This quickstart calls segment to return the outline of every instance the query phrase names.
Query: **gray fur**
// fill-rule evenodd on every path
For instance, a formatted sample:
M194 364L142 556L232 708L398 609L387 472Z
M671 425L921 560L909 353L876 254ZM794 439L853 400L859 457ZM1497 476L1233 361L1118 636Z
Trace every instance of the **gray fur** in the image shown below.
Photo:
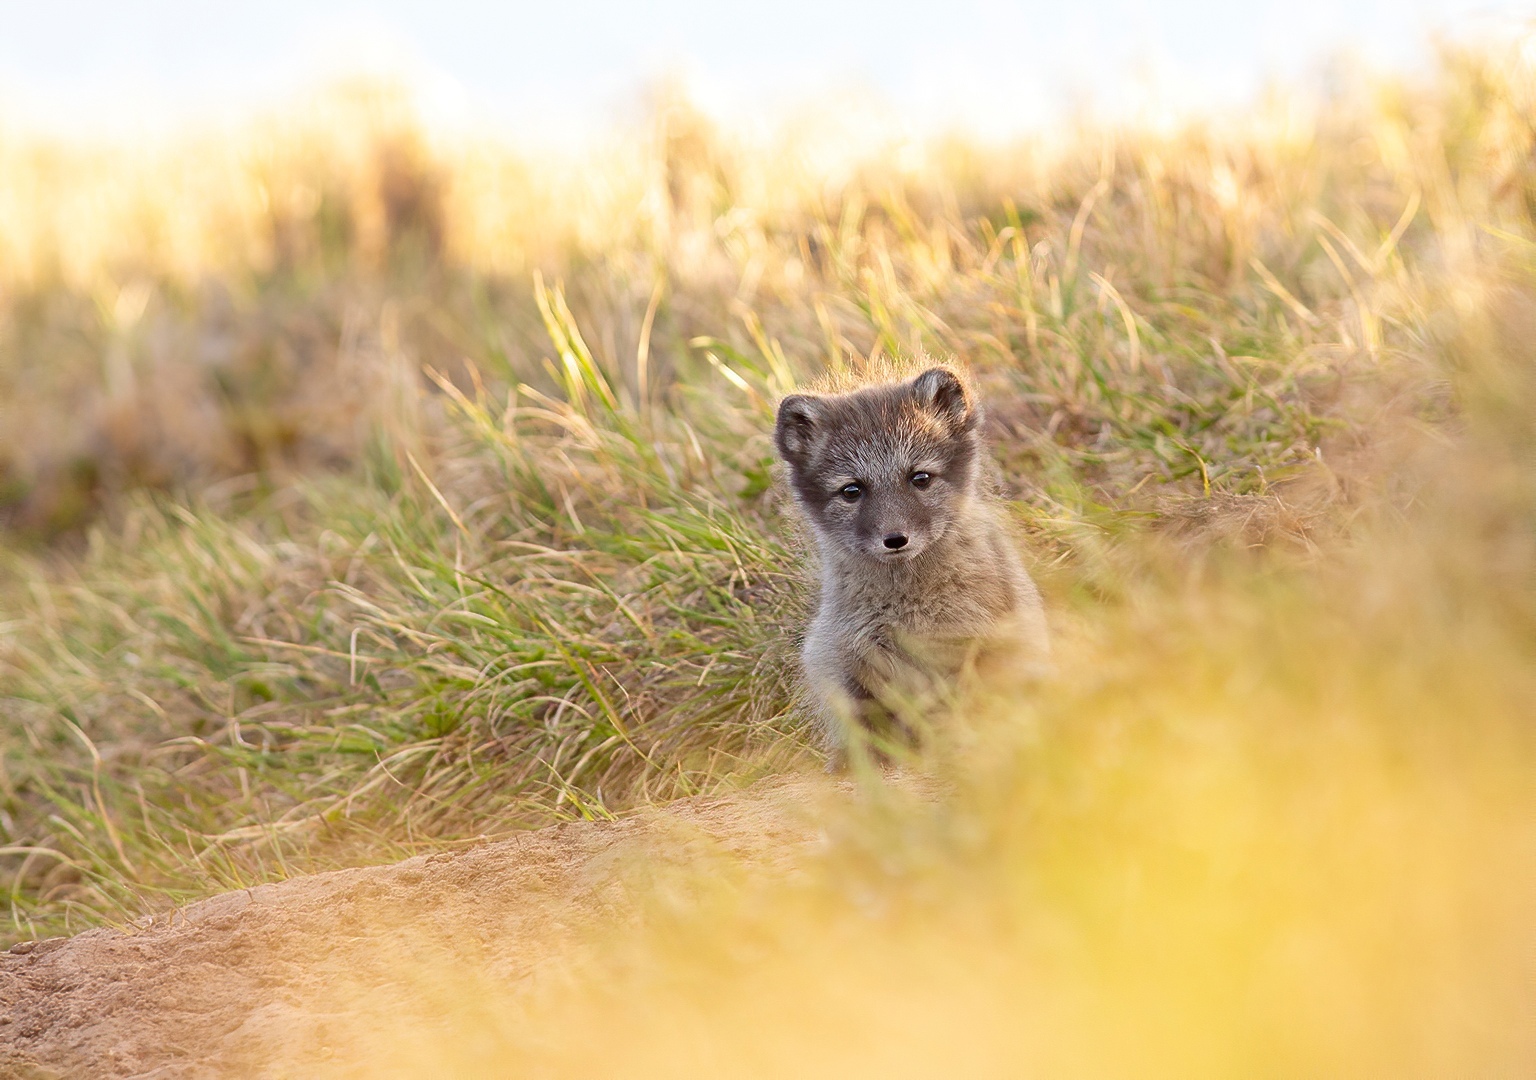
M812 526L820 561L820 594L802 653L808 685L821 713L830 749L846 747L851 724L873 729L900 722L901 709L931 698L968 671L989 679L1023 677L1045 660L1049 647L1041 599L1012 542L1002 507L984 491L979 408L965 382L954 371L936 366L905 382L872 386L842 395L793 394L780 402L775 437L798 505Z

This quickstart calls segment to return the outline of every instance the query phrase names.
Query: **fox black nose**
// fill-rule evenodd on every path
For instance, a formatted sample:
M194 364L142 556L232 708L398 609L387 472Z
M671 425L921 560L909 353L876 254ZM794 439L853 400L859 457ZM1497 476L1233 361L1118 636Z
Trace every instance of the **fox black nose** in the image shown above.
M897 533L886 534L883 541L884 545L887 549L895 550L904 547L908 542L908 538L905 534Z

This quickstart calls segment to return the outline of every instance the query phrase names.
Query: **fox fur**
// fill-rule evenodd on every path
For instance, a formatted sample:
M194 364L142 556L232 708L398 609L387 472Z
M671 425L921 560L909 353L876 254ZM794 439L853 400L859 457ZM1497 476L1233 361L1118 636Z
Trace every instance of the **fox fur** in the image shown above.
M819 597L802 649L805 677L836 762L860 732L880 738L912 739L914 714L969 675L994 682L1025 677L1043 662L1050 648L1041 599L1014 546L1002 507L987 491L988 458L981 440L981 410L966 380L948 367L932 367L905 381L868 386L843 394L793 394L781 400L774 435L798 507L811 525L819 558Z

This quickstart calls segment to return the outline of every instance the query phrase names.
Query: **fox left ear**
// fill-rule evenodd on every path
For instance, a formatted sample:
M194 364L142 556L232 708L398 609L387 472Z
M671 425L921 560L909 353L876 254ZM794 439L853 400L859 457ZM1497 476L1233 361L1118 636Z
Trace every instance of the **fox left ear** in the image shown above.
M813 394L792 394L782 400L777 411L775 437L776 445L782 457L794 467L804 460L817 436L817 429L821 413L821 400Z
M970 393L961 379L954 371L944 367L933 367L915 377L911 385L915 395L922 406L938 415L957 429L964 430L969 428L975 423L976 411Z

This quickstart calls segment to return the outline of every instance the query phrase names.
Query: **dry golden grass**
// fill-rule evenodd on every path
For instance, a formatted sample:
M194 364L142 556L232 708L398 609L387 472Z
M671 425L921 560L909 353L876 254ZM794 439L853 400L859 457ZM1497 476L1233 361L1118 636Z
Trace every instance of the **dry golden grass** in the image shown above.
M836 157L814 131L752 144L666 100L645 132L589 161L531 161L490 142L433 141L394 90L355 87L242 135L115 151L0 142L0 512L13 542L0 571L0 833L14 934L76 928L236 884L420 850L576 814L597 817L815 762L794 707L792 651L806 593L766 434L775 397L799 382L925 351L969 364L987 395L991 436L1063 641L1059 676L1033 701L968 714L928 763L948 793L936 801L893 796L834 822L826 856L790 880L704 866L659 889L655 918L612 936L550 986L498 988L444 1029L395 1024L356 1059L367 1075L996 1074L1221 1076L1522 1074L1534 1056L1519 987L1529 985L1530 789L1536 439L1534 75L1515 47L1507 54L1453 55L1425 82L1360 87L1311 110L1289 102L1177 133L1090 131L1068 145L987 148L951 141Z

